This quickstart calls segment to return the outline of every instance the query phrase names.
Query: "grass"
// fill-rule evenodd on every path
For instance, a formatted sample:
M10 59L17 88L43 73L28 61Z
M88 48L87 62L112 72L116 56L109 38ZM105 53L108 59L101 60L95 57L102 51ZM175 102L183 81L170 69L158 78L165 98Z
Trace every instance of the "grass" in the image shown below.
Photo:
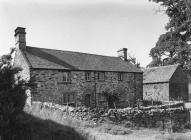
M140 128L142 127L135 127L132 123L124 121L119 124L115 123L112 123L112 122L108 120L103 123L96 123L92 121L84 121L77 119L68 117L63 115L60 111L42 108L41 109L37 108L37 109L33 108L29 113L44 119L50 119L55 121L55 122L48 120L43 120L35 117L28 114L25 114L24 123L21 123L21 128L27 128L22 132L26 132L26 138L21 139L20 137L18 140L84 140L86 139L80 134L83 134L89 140L97 139L108 140L106 139L113 140L123 140L130 139L137 140L141 139L146 140L154 140L155 138L159 138L167 137L162 134L161 135L159 130ZM170 136L167 138L174 138L175 136ZM27 138L27 136L31 136L28 139ZM186 126L189 127L191 126Z
M111 124L104 124L98 127L98 131L104 133L108 133L114 135L125 135L130 134L133 132L131 130L126 128L122 126Z
M23 112L22 116L19 121L15 123L15 124L11 129L7 135L2 136L2 140L87 140L82 136L73 128L69 126L59 124L54 122L50 120L44 120L40 119L28 114L24 113Z

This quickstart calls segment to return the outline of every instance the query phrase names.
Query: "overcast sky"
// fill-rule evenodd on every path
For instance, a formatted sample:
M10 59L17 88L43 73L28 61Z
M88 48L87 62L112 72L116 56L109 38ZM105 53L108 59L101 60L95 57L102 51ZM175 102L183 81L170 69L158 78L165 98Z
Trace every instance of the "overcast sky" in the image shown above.
M147 0L51 0L0 0L0 55L10 52L10 47L14 47L15 42L14 37L14 29L18 26L26 28L26 39L28 47L29 46L65 50L113 56L117 56L116 51L121 48L128 48L128 52L135 56L141 64L142 67L146 65L152 60L149 56L149 52L152 47L154 47L159 35L165 32L164 27L168 20L165 14L155 12L159 9L159 5L152 3Z

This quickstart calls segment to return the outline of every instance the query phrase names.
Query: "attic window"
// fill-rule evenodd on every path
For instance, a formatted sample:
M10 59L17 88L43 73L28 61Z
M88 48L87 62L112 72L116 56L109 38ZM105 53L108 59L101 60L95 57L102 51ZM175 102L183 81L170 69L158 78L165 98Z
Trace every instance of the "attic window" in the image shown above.
M105 73L103 72L98 72L98 80L103 81L105 80Z
M71 73L69 72L63 72L63 82L69 83L71 80Z

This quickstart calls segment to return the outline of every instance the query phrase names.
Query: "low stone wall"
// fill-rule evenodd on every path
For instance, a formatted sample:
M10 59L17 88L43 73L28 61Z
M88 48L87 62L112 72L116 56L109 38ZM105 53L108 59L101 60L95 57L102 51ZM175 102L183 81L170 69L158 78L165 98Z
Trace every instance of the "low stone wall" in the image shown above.
M83 107L73 107L60 105L46 102L42 103L43 102L33 102L31 107L28 108L27 111L29 113L36 116L41 118L44 119L48 119L55 120L59 122L63 119L70 118L68 119L85 120L89 120L96 121L95 118L97 118L98 114L100 114L100 111L92 110L91 111L87 108ZM103 112L102 113L103 115ZM100 116L99 117L100 119Z
M80 109L79 107L78 110L78 112L76 112L77 109L76 109L72 107L65 106L61 106L57 104L47 103L37 102L33 102L31 106L32 107L25 107L25 112L26 112L34 116L44 120L48 119L53 121L62 125L69 125L70 127L74 127L76 131L82 135L82 136L88 140L99 140L100 135L99 138L96 132L91 132L91 130L86 130L82 128L75 128L76 124L74 125L71 123L76 123L76 121L72 122L68 122L68 119L73 119L78 120L78 118L81 119L86 119L82 116L88 116L86 108L85 110L83 110L79 111ZM107 140L107 137L103 137L102 140ZM92 121L92 125L94 124ZM81 117L80 115L81 114Z
M56 122L60 124L67 125L74 127L78 132L84 136L89 140L95 140L100 138L97 138L97 132L92 133L90 132L92 131L83 129L83 127L83 125L79 125L82 129L78 129L80 128L73 123L83 123L83 121L78 121L81 120L88 120L89 126L94 125L98 122L99 123L104 122L106 118L107 119L114 122L129 122L134 125L132 126L153 127L159 127L163 128L164 131L172 132L174 127L176 123L180 124L187 121L187 112L182 106L174 108L166 108L166 105L162 105L157 107L157 110L155 106L149 107L142 107L142 109L132 108L117 109L101 110L89 110L88 108L82 107L75 107L77 108L67 106L63 106L56 104L50 103L44 102L46 103L38 102L33 102L31 106L32 107L25 108L26 112L42 119L48 119ZM179 127L180 130L181 126L177 126ZM174 105L170 106L173 107ZM67 121L70 120L72 121Z
M46 102L43 103L39 102L33 102L30 111L32 114L41 118L47 119L56 120L59 122L63 119L69 118L70 119L82 120L96 122L102 122L106 119L108 119L111 121L115 122L128 121L134 124L134 125L138 125L146 127L157 127L156 124L163 124L162 128L163 127L164 127L165 122L170 122L175 123L173 122L183 123L187 121L189 121L189 111L185 109L184 110L183 103L172 103L164 105L155 106L143 107L135 108L113 109L91 109L83 107L73 107L60 105Z

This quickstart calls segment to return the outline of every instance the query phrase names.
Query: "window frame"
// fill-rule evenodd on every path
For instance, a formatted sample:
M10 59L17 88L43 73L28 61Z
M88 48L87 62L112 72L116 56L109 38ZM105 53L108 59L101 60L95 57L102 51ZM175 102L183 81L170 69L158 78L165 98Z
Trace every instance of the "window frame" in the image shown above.
M91 72L85 72L85 81L91 81ZM88 79L88 77L89 77L89 78Z
M98 81L105 81L105 72L98 72L98 73L97 77ZM102 78L101 79L101 77L102 77Z
M62 97L63 99L63 103L64 105L73 103L74 105L76 101L76 98L75 93L66 93L62 95L64 96Z
M118 75L118 81L123 81L124 80L124 76L122 75L125 75L121 72L119 72Z
M62 78L62 82L67 83L71 83L71 72L69 71L64 71L62 75L63 75ZM66 74L66 75L65 76L65 74Z

